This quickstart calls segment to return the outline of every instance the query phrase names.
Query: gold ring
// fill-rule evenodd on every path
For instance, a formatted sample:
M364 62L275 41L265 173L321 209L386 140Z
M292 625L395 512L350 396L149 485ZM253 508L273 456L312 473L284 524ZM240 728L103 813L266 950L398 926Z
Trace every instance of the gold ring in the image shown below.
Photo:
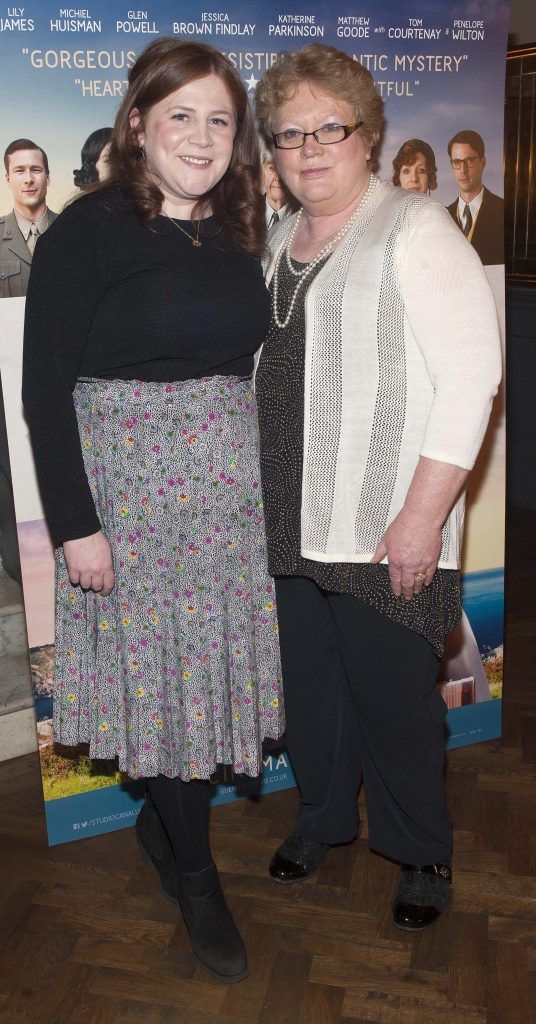
M426 573L424 572L418 572L414 574L414 579L417 581L421 581L425 579L426 577Z

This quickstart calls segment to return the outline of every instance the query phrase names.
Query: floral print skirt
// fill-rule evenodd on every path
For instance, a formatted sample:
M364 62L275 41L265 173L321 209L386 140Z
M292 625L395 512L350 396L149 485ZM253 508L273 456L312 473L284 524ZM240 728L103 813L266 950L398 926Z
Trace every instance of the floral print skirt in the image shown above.
M274 584L267 572L263 512L259 472L257 413L250 380L217 376L169 384L80 379L74 393L85 467L101 522L114 554L115 586L109 597L79 590L69 580L61 547L56 555L56 658L54 692L54 735L57 742L69 746L88 742L92 758L118 758L119 768L133 778L162 774L184 780L209 778L219 764L231 765L235 772L254 776L260 773L262 738L279 738L284 728Z

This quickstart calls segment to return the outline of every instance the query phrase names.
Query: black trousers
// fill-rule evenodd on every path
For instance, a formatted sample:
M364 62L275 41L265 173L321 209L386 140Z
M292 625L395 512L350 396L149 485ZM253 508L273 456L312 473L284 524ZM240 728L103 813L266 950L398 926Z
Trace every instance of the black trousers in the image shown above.
M368 814L370 847L394 860L414 864L449 863L451 854L451 822L444 796L445 705L436 686L438 661L426 639L382 615L352 595L325 593L311 579L284 577L276 580L276 585L287 719L287 746L302 796L295 833L333 845L354 839L358 825L357 794L363 780Z

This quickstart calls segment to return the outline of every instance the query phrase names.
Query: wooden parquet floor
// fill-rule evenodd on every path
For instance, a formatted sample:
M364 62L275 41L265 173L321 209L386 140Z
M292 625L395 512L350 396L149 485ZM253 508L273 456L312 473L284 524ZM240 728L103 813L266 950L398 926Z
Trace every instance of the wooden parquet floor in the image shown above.
M183 926L173 905L163 897L156 874L140 864L132 829L47 849L37 759L33 754L0 765L0 1024L366 1024L529 1024L536 1021L535 975L536 971L536 706L534 684L536 660L535 513L510 511L506 677L503 740L452 752L448 758L448 790L456 827L455 885L450 906L436 925L416 937L395 930L389 911L399 872L394 865L367 851L365 832L356 844L330 851L317 877L300 886L278 887L266 875L270 853L291 828L296 798L294 790L218 808L213 813L213 846L229 898L250 952L251 972L246 981L228 988L208 978L194 962Z

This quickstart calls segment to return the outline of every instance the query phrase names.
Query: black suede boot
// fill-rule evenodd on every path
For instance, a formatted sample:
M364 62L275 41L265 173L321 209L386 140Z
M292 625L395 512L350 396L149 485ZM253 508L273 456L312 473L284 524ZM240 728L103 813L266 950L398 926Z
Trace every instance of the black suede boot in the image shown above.
M216 866L213 864L200 871L185 873L177 871L179 887L179 901L185 923L189 933L194 954L201 964L213 977L227 984L238 982L247 976L249 970L246 950L240 934L225 900Z
M168 897L174 901L178 901L179 897L178 869L169 839L150 795L147 789L144 804L138 814L136 821L135 828L141 855L145 863L152 864L159 873L162 886Z

